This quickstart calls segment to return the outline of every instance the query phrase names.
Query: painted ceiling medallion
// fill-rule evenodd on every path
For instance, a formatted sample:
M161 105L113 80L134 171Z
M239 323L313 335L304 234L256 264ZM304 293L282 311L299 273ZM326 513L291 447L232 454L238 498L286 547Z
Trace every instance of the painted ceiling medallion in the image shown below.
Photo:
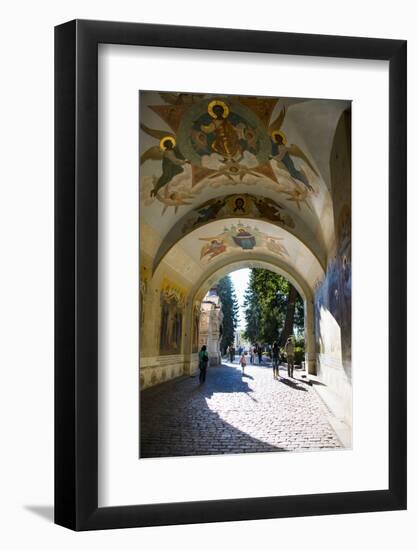
M148 106L170 128L171 132L152 128L142 123L141 130L159 141L159 145L148 148L141 156L141 164L151 161L161 162L158 173L149 178L144 197L146 205L156 199L164 204L163 213L172 205L177 212L179 206L192 204L193 199L206 188L242 183L249 185L268 181L280 191L286 191L288 196L283 200L293 200L296 195L298 208L314 190L309 178L318 174L310 160L296 144L287 145L287 139L281 130L287 110L283 107L275 118L271 121L273 111L279 103L279 99L234 96L226 97L197 94L180 94L161 92L160 97L166 104ZM295 166L294 157L301 163L301 167ZM308 167L309 173L304 170L304 165Z

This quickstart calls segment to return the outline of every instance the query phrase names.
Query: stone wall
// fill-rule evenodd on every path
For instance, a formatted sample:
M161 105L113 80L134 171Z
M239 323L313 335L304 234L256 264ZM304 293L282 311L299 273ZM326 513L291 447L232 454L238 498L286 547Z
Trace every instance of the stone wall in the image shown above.
M184 374L184 355L163 355L159 356L140 358L140 388L141 390L183 375Z
M180 376L193 375L198 369L198 351L202 345L206 345L208 349L210 366L215 366L221 364L220 345L220 340L222 316L220 300L214 290L210 291L203 304L195 303L193 308L187 298L184 282L166 276L153 280L153 284L145 284L143 275L141 280L140 311L140 389L142 390ZM172 353L176 349L180 353Z

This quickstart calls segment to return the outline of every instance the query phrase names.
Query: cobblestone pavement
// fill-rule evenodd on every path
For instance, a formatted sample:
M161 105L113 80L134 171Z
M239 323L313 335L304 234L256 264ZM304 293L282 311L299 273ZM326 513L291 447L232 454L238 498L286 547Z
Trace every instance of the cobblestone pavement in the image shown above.
M280 370L281 380L274 380L271 366L248 365L243 376L237 364L224 363L221 367L208 367L206 383L199 386L198 377L184 377L144 390L141 394L141 434L140 457L178 456L212 454L245 453L276 451L297 451L341 448L341 444L328 421L329 413L312 387L302 379L299 371L294 371L294 379L288 379L284 366Z

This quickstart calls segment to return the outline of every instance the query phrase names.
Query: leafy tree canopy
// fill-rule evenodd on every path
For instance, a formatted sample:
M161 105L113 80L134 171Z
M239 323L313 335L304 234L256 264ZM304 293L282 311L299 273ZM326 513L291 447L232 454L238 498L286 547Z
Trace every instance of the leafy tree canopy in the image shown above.
M251 342L258 342L266 344L271 344L276 341L283 345L287 337L296 329L298 335L302 336L304 328L304 312L302 299L286 278L268 270L254 267L251 271L248 288L245 293L245 299L244 303L246 323L245 338Z

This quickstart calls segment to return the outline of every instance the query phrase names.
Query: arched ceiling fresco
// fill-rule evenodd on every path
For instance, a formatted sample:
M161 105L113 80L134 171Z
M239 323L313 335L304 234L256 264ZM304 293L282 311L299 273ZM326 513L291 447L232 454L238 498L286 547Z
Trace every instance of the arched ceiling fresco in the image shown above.
M283 266L291 273L311 289L324 273L323 267L307 246L291 233L282 227L278 226L267 221L255 220L244 220L240 218L214 221L189 233L174 245L164 258L164 262L168 265L176 266L178 271L193 284L208 273L226 264L253 260L257 259ZM181 258L180 266L177 258Z
M272 258L286 265L311 287L323 273L335 235L331 195L330 158L335 130L342 114L349 106L349 101L210 95L145 91L140 93L140 211L141 253L146 254L154 274L162 262L172 267L193 284L218 264L257 257L267 261Z
M162 242L155 256L153 267L156 268L161 260L174 244L190 232L215 220L228 219L237 217L245 219L265 220L285 229L306 243L323 267L326 259L319 241L300 216L290 214L285 205L277 202L266 193L265 195L237 194L228 195L211 199L194 209L187 212L171 229L169 233Z

